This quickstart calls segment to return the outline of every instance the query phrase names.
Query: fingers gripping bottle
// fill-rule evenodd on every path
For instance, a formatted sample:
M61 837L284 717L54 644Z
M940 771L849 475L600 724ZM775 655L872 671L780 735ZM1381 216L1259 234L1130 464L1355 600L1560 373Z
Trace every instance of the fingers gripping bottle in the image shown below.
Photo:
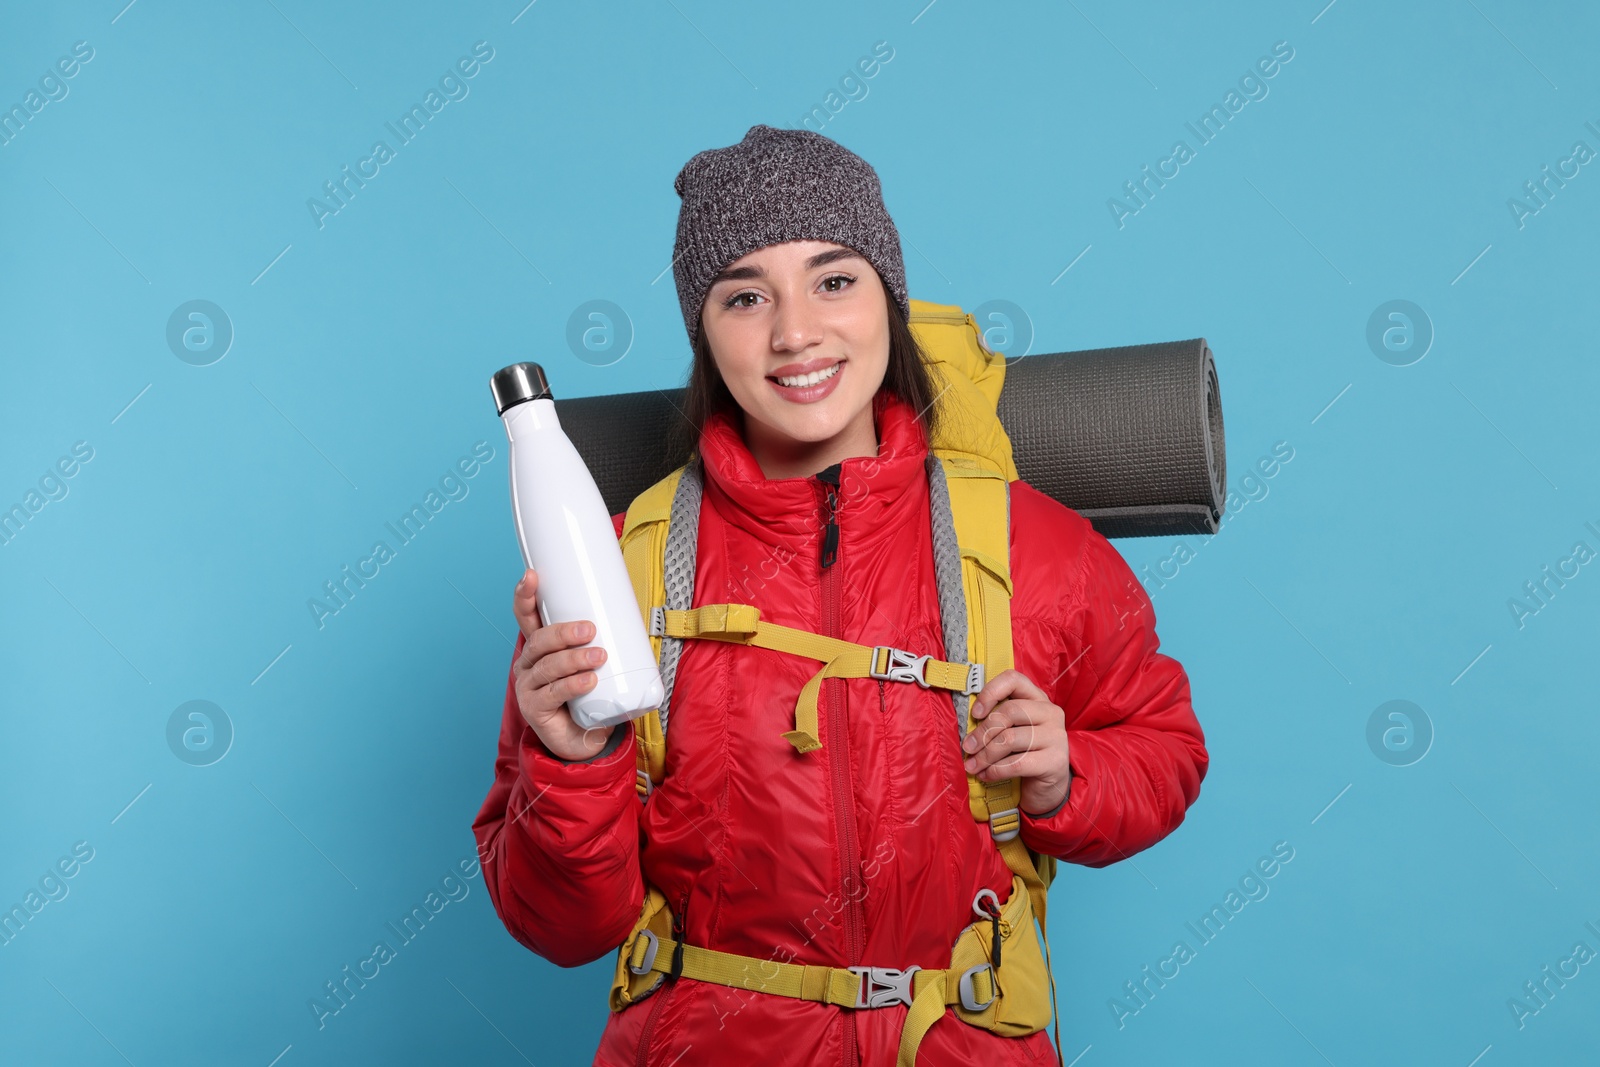
M595 637L583 647L603 647L608 656L596 670L598 682L591 690L567 701L574 721L584 729L615 726L657 707L665 692L608 509L585 463L560 426L546 377L539 364L524 362L505 367L491 376L491 390L509 439L511 501L524 561L537 575L537 604L544 625L586 620L595 624Z

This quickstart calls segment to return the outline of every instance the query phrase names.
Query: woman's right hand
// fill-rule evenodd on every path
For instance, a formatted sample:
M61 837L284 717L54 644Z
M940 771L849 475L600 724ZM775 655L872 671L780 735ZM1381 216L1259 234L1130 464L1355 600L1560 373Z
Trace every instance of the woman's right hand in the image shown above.
M604 663L605 649L580 647L594 636L593 622L582 620L543 626L536 601L537 573L528 568L514 590L514 612L525 639L524 648L513 663L514 687L521 714L548 750L564 760L589 759L603 748L614 726L585 730L574 721L565 702L592 689L599 679L592 669Z

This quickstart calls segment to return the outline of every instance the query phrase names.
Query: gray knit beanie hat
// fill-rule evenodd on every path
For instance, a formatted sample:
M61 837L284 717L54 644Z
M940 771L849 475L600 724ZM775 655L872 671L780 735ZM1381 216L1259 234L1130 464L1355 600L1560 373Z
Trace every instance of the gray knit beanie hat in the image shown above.
M686 163L673 182L681 201L672 268L691 345L699 329L702 306L714 276L732 261L769 244L804 239L831 241L854 249L874 266L907 320L910 314L899 235L885 207L877 173L863 159L829 138L805 129L786 130L758 124L750 128L740 144L699 152Z

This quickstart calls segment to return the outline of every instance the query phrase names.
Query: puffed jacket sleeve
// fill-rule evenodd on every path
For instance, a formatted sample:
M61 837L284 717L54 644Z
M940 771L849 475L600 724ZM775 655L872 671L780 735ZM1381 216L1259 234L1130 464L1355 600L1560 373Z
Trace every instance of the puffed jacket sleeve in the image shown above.
M1209 762L1203 734L1192 708L1188 678L1180 662L1161 653L1150 598L1118 551L1099 532L1089 531L1058 627L1060 675L1042 688L1065 713L1071 781L1066 799L1053 812L1022 815L1021 837L1030 848L1082 866L1103 867L1154 845L1177 827L1196 798Z
M508 677L494 781L473 826L487 889L497 914L516 941L553 963L567 968L592 962L621 944L637 918L645 895L639 857L635 748L631 721L614 729L605 749L588 761L569 762L553 755L523 718L514 692L515 671ZM526 642L519 633L513 654L513 663ZM612 517L620 536L621 515Z

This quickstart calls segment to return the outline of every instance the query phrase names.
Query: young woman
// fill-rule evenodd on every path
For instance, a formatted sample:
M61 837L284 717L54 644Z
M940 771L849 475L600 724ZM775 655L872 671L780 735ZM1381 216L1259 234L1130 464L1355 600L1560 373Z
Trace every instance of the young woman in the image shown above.
M532 570L516 586L513 605L521 630L507 687L495 782L474 825L487 885L500 918L519 942L559 966L578 966L615 952L637 920L647 884L665 893L687 945L820 967L944 968L983 888L1005 903L1014 881L993 839L970 813L966 775L1021 781L1021 838L1032 850L1098 868L1154 845L1178 825L1198 793L1208 760L1183 667L1159 651L1152 606L1120 554L1077 513L1017 480L1008 487L1015 667L990 678L973 700L964 748L954 726L950 691L864 678L826 678L819 699L820 750L801 753L783 737L817 661L747 644L685 640L671 697L665 780L640 804L631 724L596 732L576 727L564 702L592 685L603 653L581 648L594 632L587 622L540 626ZM912 335L899 240L871 166L820 134L754 126L740 144L695 155L674 182L682 201L673 268L693 354L686 415L704 483L694 575L694 603L742 602L782 626L944 657L925 456L940 406ZM908 1006L843 1007L678 976L607 1019L595 1064L894 1064ZM1058 1062L1047 1031L1003 1037L944 1012L922 1039L917 1064L1041 1064Z

